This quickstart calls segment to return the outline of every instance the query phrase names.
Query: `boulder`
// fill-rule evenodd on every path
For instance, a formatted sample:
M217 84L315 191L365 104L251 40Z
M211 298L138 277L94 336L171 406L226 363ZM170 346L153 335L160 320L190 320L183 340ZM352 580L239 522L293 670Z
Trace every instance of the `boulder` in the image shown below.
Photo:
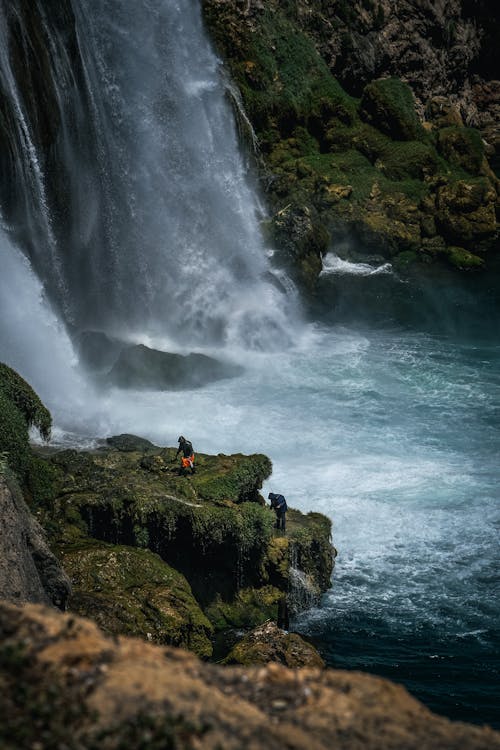
M322 669L325 665L317 650L302 637L295 633L290 633L281 629L273 621L268 621L254 629L235 645L222 663L227 664L238 664L244 666L277 662L291 668L305 667L318 668Z
M107 544L84 536L60 548L60 557L65 569L71 578L73 589L68 605L73 612L93 619L108 634L137 636L157 643L184 647L202 657L209 657L212 653L210 637L214 629L199 607L184 576L169 566L156 554L146 549ZM147 537L142 537L142 545L147 546Z
M360 108L360 116L367 122L373 125L396 141L406 141L417 140L423 136L423 130L415 108L415 104L413 94L409 86L397 78L385 78L371 82L364 88Z
M178 390L195 388L217 380L236 376L242 372L242 367L222 362L203 354L193 353L183 355L155 350L142 345L126 347L122 350L113 366L107 375L107 381L122 388L127 388L147 390Z

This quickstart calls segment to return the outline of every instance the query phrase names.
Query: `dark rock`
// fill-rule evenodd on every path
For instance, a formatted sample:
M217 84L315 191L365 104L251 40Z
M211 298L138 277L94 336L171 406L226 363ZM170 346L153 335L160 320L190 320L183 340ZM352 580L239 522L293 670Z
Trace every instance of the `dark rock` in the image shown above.
M202 386L213 381L236 376L242 372L242 368L238 366L221 362L204 354L192 353L186 356L152 349L142 345L128 347L122 350L117 360L107 375L108 381L122 388L161 390L179 390Z
M0 472L0 598L7 599L18 603L31 602L51 604L64 610L71 588L69 580L55 557L49 549L44 531L31 514L18 488L11 481L10 486Z
M106 441L107 444L116 449L123 452L138 451L156 450L159 448L148 440L144 438L125 433L120 435L108 437Z
M76 345L81 360L88 366L93 369L100 370L109 370L116 361L120 353L124 346L124 343L110 337L102 332L94 331L84 331L74 337L74 341Z

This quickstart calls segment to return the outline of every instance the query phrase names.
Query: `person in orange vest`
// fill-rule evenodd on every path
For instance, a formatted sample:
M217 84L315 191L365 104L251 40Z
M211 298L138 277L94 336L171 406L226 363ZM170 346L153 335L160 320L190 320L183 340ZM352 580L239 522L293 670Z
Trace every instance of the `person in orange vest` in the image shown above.
M180 473L183 473L189 469L193 475L195 472L195 467L194 463L195 459L192 443L183 436L178 437L179 446L176 453L176 459L180 452L182 453L181 458Z

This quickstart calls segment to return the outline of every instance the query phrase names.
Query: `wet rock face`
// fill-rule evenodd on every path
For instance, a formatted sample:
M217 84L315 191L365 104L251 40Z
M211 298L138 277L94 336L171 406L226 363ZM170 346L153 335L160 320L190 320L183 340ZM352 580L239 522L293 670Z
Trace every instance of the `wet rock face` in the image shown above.
M10 486L0 472L0 598L20 603L35 602L54 605L64 610L71 589L69 580L49 548L43 530L30 513L19 490L14 485Z
M0 744L4 747L33 747L42 737L45 746L110 750L127 747L242 750L282 750L283 746L297 750L325 750L333 747L345 750L492 750L500 748L500 735L492 730L452 722L432 714L402 688L387 681L358 673L315 669L290 669L278 664L249 668L204 665L191 654L170 648L162 648L131 639L108 639L89 621L56 613L32 604L23 609L0 602L0 713Z
M499 183L487 160L496 165L498 98L495 85L472 84L472 65L481 43L473 9L458 1L437 5L429 0L382 0L329 3L324 0L290 3L226 0L204 0L203 5L208 28L238 85L259 144L260 163L272 215L268 227L281 259L303 289L314 290L323 252L350 236L369 251L381 251L401 268L414 261L443 263L463 270L481 267L498 234ZM455 227L455 211L442 205L460 189L461 182L482 201L474 211L466 210Z

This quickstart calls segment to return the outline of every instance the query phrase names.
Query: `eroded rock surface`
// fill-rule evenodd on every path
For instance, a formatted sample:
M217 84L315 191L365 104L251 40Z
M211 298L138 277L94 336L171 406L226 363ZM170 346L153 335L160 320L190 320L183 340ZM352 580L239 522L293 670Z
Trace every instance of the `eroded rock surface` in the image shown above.
M0 598L20 602L28 601L49 604L64 608L70 592L70 582L57 560L48 547L44 531L31 514L23 499L20 491L13 484L9 485L0 472Z
M500 735L492 730L449 721L432 714L400 687L382 679L351 672L313 669L290 670L278 664L246 669L202 664L192 654L167 647L162 648L131 639L112 640L103 636L94 623L29 604L23 609L1 602L0 607L0 713L0 742L6 750L22 747L57 747L111 750L119 748L171 748L243 750L271 749L318 750L337 748L345 750L494 750L500 747Z

